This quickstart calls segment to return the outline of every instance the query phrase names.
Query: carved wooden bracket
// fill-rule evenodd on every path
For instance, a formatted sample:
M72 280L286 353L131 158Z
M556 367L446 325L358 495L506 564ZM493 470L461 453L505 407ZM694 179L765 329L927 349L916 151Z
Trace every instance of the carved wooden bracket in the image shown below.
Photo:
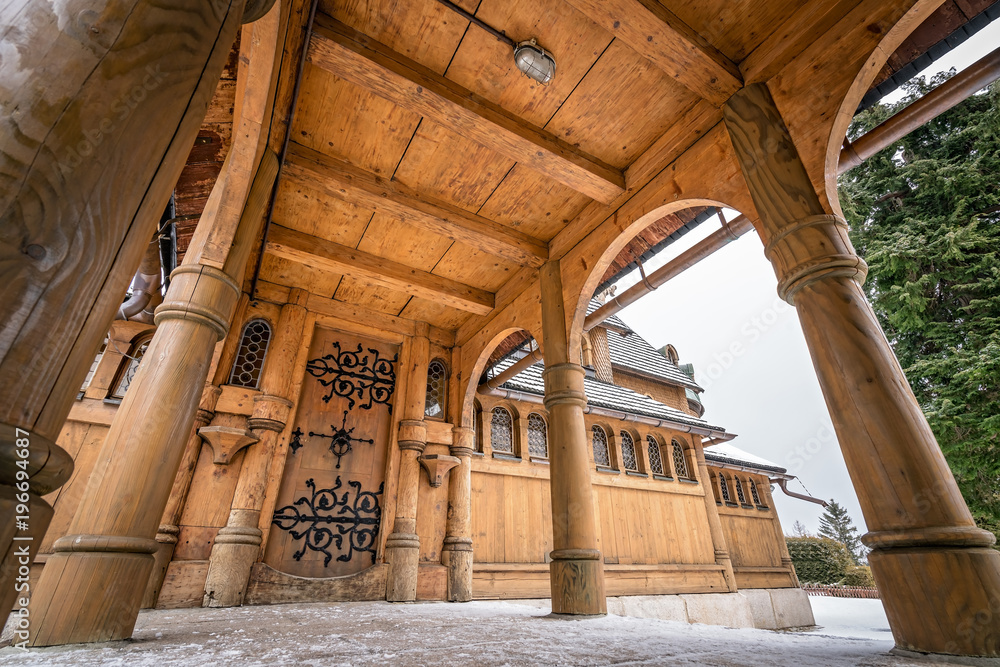
M427 472L431 487L440 487L446 474L454 467L461 464L461 460L457 457L446 455L422 455L418 460Z
M198 434L212 447L214 456L213 460L216 465L228 465L235 453L244 447L255 443L260 439L249 430L223 426L206 426L198 430Z

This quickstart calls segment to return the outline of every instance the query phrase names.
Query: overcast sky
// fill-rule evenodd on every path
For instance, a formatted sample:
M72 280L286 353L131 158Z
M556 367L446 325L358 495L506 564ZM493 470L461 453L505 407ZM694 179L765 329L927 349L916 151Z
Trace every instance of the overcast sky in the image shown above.
M827 412L795 310L777 298L775 274L763 254L759 238L753 231L692 268L619 314L625 322L657 348L671 342L678 350L682 363L694 363L697 381L704 387L705 420L739 435L731 444L777 463L799 478L788 487L824 499L832 498L846 506L862 534L867 529ZM926 76L955 66L959 71L996 47L996 40L988 36L992 29L986 28L922 73ZM821 506L790 498L775 489L775 499L784 530L790 535L794 521L801 521L812 533L818 529ZM708 220L646 265L647 274L720 227L719 222ZM638 281L637 272L619 283L618 293ZM900 92L886 98L894 102L902 96Z

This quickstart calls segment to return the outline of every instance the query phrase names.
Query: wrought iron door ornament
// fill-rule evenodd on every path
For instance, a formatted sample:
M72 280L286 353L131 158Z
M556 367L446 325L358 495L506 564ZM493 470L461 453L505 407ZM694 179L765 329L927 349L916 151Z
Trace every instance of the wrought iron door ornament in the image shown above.
M359 342L356 350L342 350L339 342L332 342L337 354L331 354L309 361L306 368L323 386L329 388L329 392L322 398L327 404L335 394L348 399L350 409L356 405L355 396L361 403L361 409L371 409L374 403L386 405L391 413L392 409L391 400L395 386L395 363L398 359L398 353L390 359L383 358L378 350L369 347L362 357L363 347Z
M331 547L340 552L344 552L346 536L346 552L337 556L338 562L349 562L357 552L369 554L374 565L382 512L379 499L384 489L384 481L376 492L362 491L360 482L350 481L346 482L356 493L350 502L351 491L345 491L341 496L337 493L343 486L340 475L332 488L317 490L314 479L310 478L305 483L312 493L312 498L303 496L291 505L280 508L274 515L271 523L280 529L289 532L294 540L305 539L303 547L292 555L295 560L301 560L307 549L325 554L324 567L328 566L333 557Z
M346 430L346 422L348 411L344 410L342 427L338 428L331 424L332 434L326 434L309 432L309 437L316 437L331 439L330 450L337 458L336 469L340 469L341 465L341 458L352 450L352 443L356 442L361 443L374 444L374 439L369 439L355 438L351 434L355 431L356 427Z

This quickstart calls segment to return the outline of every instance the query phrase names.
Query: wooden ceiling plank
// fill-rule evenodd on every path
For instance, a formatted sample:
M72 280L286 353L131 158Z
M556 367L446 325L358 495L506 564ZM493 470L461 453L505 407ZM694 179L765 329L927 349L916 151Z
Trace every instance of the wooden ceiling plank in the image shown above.
M328 16L317 16L308 56L310 62L432 121L542 173L598 201L609 202L624 191L624 177L621 171L577 149L568 143L532 125L479 96Z
M399 183L367 172L348 163L297 144L291 143L284 169L284 175L333 197L364 206L373 206L381 213L393 216L409 224L524 266L538 267L548 259L548 250L545 242L486 218L463 210L448 203L417 194Z
M336 273L345 274L374 285L433 300L446 305L479 315L485 315L493 310L495 299L491 293L369 254L274 224L270 230L266 251L272 255Z
M743 86L742 77L737 66L679 18L655 0L566 0L573 6L649 60L667 74L693 92L720 107L729 97Z

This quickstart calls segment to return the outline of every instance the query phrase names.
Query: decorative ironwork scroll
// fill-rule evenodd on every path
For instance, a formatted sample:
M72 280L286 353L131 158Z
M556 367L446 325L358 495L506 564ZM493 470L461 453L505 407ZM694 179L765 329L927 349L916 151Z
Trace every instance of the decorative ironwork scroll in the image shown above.
M391 400L395 387L395 364L398 359L398 353L390 359L382 357L379 351L373 348L367 348L367 354L363 354L364 347L359 343L356 350L342 350L340 343L335 341L331 344L337 352L309 361L306 367L308 373L316 377L322 386L326 387L330 390L322 399L328 404L334 395L349 399L349 409L354 407L357 399L362 409L371 409L374 403L386 405L391 413L392 409Z
M369 554L374 565L382 511L379 498L384 491L384 481L375 492L363 491L359 482L349 480L347 484L355 492L352 500L350 490L345 490L341 496L337 492L344 486L339 475L332 488L317 490L313 478L308 479L305 484L312 492L312 498L303 496L292 504L277 510L271 523L283 531L288 531L294 540L305 539L304 545L292 555L296 561L301 560L307 549L325 554L324 567L328 567L333 557L332 549L341 553L337 557L338 562L350 562L356 552Z
M304 434L300 427L297 426L295 430L290 434L293 436L289 443L289 447L294 455L297 451L297 450L303 446L303 443L301 442L301 438Z
M317 433L310 431L308 436L313 437L327 438L331 440L330 450L337 458L336 469L340 469L341 465L341 458L352 450L352 443L356 442L361 443L374 444L374 439L365 439L353 437L352 435L356 428L346 429L346 422L348 411L344 410L342 426L338 428L331 424L330 427L333 432L332 434L327 434Z

